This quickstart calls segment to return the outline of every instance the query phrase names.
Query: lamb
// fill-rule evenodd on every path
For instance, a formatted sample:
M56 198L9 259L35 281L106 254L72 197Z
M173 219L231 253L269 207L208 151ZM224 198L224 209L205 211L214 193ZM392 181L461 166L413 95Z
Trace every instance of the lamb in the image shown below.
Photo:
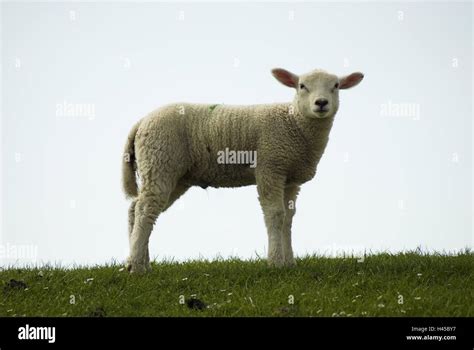
M302 184L312 179L328 142L329 135L339 104L339 90L352 88L364 78L360 71L340 78L321 70L316 70L300 76L283 69L277 68L272 70L273 76L281 83L296 90L293 102L243 106L180 103L167 105L154 111L134 125L129 133L124 152L123 171L123 186L126 196L133 199L129 209L129 232L130 254L127 263L127 270L133 273L144 273L150 269L148 242L156 219L192 186L209 187L237 187L251 185L257 185L258 198L262 208L268 236L268 265L277 267L295 265L291 241L291 229L296 200ZM255 165L221 161L224 149L229 155L229 151L256 152ZM137 184L137 174L140 179L140 189Z

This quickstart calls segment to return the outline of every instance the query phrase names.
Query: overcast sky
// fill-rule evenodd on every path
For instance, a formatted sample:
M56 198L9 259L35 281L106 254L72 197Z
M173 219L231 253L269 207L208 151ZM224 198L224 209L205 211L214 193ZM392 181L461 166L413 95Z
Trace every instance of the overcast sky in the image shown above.
M300 74L319 67L339 75L362 70L366 78L357 88L341 92L341 106L316 178L303 186L293 227L294 247L296 255L316 253L330 255L384 250L394 252L421 247L426 250L455 251L473 245L472 208L472 3L315 4L307 3L158 4L156 3L1 3L2 114L1 123L1 207L0 265L32 263L92 264L124 260L128 254L127 221L128 204L121 191L121 155L128 131L137 120L161 105L176 101L241 104L291 101L294 92L275 81L269 71L277 66ZM179 260L236 256L246 258L266 255L267 238L255 186L236 189L192 189L158 220L150 241L151 256Z

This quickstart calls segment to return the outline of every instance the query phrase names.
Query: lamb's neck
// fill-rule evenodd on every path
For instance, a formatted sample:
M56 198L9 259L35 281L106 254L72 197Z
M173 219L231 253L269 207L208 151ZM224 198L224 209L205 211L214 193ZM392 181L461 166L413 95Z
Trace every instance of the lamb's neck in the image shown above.
M305 142L310 150L314 152L318 158L322 155L327 144L330 132L334 121L334 117L322 118L311 118L303 116L301 113L297 112L295 114L295 121L300 133L305 140Z

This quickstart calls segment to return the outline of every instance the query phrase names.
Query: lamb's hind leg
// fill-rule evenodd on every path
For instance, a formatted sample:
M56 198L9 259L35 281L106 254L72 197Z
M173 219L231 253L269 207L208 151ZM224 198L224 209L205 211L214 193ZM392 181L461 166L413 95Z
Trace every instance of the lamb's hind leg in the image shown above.
M149 189L144 188L141 192L135 205L135 216L133 224L133 228L130 239L130 256L128 260L127 269L131 272L143 273L150 269L148 247L149 238L156 220L159 215L165 208L168 202L169 197L173 187L163 185L157 188Z
M167 210L168 208L172 206L172 204L184 194L190 187L191 186L179 183L178 184L176 187L172 192L170 196L167 204L163 211L163 212Z
M135 207L138 199L134 199L131 203L129 208L128 215L128 223L129 241L131 238L131 233L132 235L135 219Z
M162 212L166 211L171 205L189 189L189 185L178 184L175 189L171 193L168 202ZM129 225L128 229L129 237L129 242L130 248L132 245L132 236L135 220L135 210L138 199L134 199L131 203L129 208L128 215L128 219ZM150 261L149 254L149 248L147 247L145 255L145 261ZM144 267L149 271L150 266L148 264ZM128 266L131 267L131 265Z
M128 215L128 221L129 225L128 226L129 241L129 245L131 248L132 240L132 235L134 226L135 218L135 209L138 199L134 199L131 203L129 208ZM146 255L145 260L147 261L151 260L149 258L149 249L146 250ZM147 269L149 269L149 266L147 266Z

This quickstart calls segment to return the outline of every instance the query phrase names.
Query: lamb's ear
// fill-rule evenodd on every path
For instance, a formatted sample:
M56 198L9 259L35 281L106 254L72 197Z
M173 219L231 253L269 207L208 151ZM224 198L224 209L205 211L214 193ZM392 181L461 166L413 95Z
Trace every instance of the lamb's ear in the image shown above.
M278 68L274 68L276 69L272 69L272 73L275 78L281 83L289 87L296 88L297 88L298 84L299 78L297 75L290 72L284 69Z
M352 73L349 75L339 78L339 89L348 89L353 87L360 83L364 77L363 73L359 72L354 72L356 73Z

